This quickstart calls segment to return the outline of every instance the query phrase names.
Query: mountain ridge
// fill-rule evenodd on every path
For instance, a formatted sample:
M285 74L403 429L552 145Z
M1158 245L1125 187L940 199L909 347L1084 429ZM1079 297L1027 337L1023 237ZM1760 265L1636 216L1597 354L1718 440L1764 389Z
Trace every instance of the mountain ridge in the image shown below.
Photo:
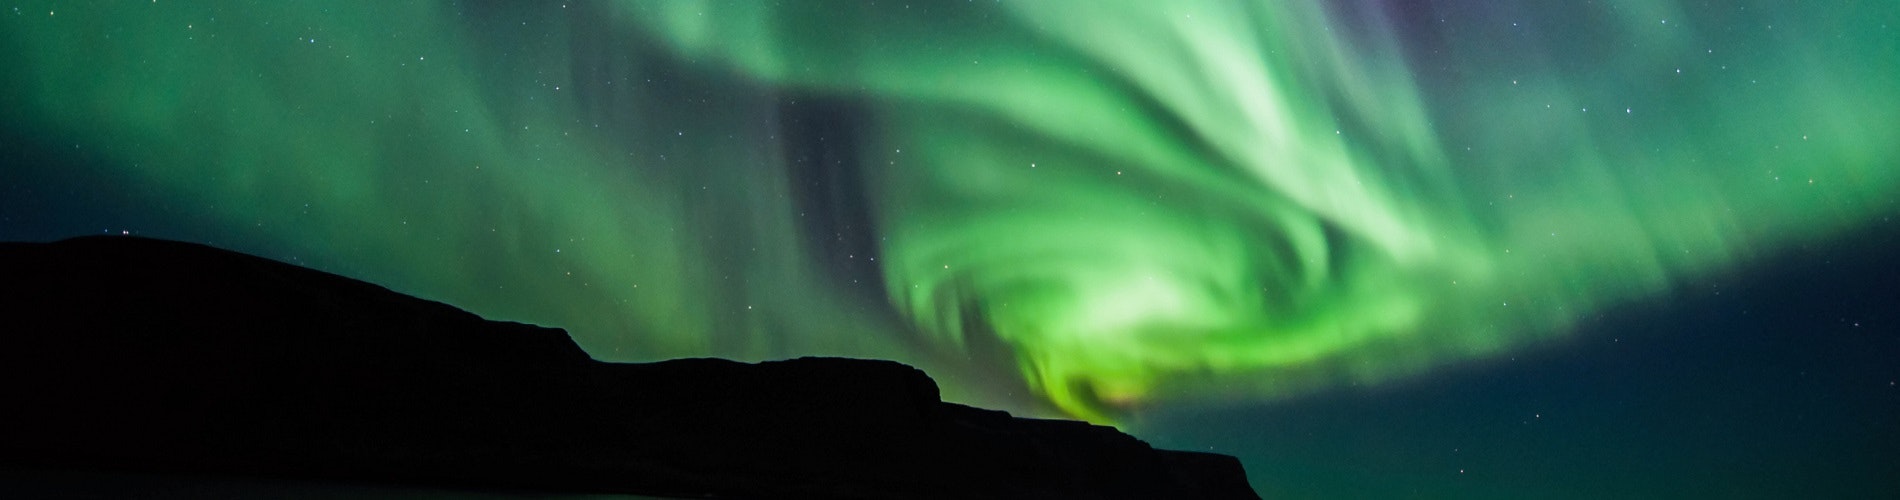
M20 410L0 419L0 462L12 466L229 474L538 490L738 498L1255 498L1237 459L1225 455L1159 450L1112 428L1071 421L1029 419L942 401L937 384L921 370L891 361L815 357L751 364L705 357L640 363L596 362L560 329L489 320L452 306L401 294L363 281L204 245L124 236L92 236L47 243L0 243L0 391L16 395Z

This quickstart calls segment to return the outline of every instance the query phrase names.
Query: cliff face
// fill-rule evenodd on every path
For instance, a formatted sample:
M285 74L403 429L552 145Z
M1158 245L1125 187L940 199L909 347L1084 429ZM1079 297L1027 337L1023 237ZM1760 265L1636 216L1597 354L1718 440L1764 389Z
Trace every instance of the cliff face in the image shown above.
M941 401L934 381L916 368L888 361L810 358L752 364L705 358L627 365L592 361L562 330L486 320L464 311L339 276L199 245L128 237L87 237L46 244L0 243L0 390L11 409L0 413L0 463L16 467L268 475L282 477L704 497L783 498L1255 498L1236 459L1221 455L1157 450L1113 429L1079 422L1027 419Z

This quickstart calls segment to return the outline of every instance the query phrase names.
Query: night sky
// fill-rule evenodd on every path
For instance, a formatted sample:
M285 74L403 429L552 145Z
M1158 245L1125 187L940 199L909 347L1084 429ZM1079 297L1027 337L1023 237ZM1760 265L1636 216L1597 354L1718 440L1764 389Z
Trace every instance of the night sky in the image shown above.
M929 370L952 401L1116 425L1159 446L1237 454L1264 496L1300 498L1897 497L1900 487L1900 323L1900 111L1900 4L1892 2L1343 0L1304 2L1167 0L835 2L595 1L10 1L0 18L0 241L118 233L203 242L362 279L493 317L565 328L596 358L618 362L711 355L746 360L831 355L896 359Z

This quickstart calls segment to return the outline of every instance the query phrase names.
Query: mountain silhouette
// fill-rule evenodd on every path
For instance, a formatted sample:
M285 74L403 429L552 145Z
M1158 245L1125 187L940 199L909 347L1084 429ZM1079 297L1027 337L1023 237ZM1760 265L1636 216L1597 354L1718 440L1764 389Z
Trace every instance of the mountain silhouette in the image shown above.
M0 465L31 470L94 470L170 474L208 474L570 492L609 492L701 498L1256 498L1237 459L1225 455L1159 450L1112 428L1072 421L1032 419L941 401L936 383L921 370L891 361L812 357L752 364L718 359L685 359L638 364L595 362L561 330L485 319L461 310L337 275L196 244L113 235L43 243L0 243L0 390L9 409L0 412Z

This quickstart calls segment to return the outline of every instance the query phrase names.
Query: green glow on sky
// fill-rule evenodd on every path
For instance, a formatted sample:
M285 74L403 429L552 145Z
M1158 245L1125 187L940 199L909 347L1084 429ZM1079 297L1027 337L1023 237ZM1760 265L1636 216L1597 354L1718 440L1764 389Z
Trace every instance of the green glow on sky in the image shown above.
M1731 268L1790 246L1837 237L1892 213L1900 180L1900 38L1890 2L1805 10L1766 0L1707 7L1679 1L1622 0L1525 12L1497 7L1492 32L1437 32L1427 23L1278 2L1095 0L843 7L832 3L662 2L457 8L430 2L329 3L27 2L3 17L5 117L109 158L114 168L96 181L129 187L158 211L270 256L296 255L314 265L498 317L566 327L598 358L626 361L709 355L754 359L814 354L889 357L931 370L951 398L1030 410L1021 386L1072 415L1110 421L1122 410L1173 400L1281 398L1344 384L1373 384L1544 343L1609 306L1659 296L1686 278ZM863 111L842 142L860 167L874 253L841 257L814 246L797 176L782 109L801 98L847 101ZM836 270L842 261L871 270L864 283Z

